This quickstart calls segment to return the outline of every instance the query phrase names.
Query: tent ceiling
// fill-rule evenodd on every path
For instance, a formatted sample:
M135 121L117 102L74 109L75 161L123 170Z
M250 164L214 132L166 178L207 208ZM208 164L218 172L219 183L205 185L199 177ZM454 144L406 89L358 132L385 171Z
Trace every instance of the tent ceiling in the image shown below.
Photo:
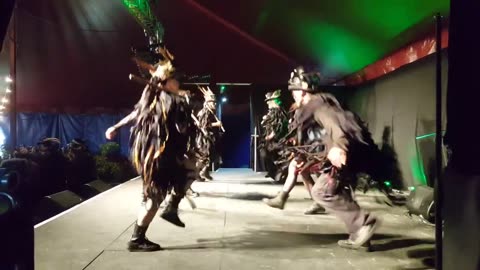
M326 76L338 78L356 71L404 45L421 34L431 25L432 15L437 12L448 14L449 0L361 0L320 1L252 0L235 1L213 0L158 0L157 14L165 29L165 42L176 58L176 66L191 75L211 74L215 82L243 82L276 83L287 81L291 68L298 64L309 64L317 66ZM128 74L137 72L130 58L130 46L143 46L147 43L142 30L128 13L120 0L62 0L23 0L18 2L19 8L17 73L19 110L43 110L54 107L65 108L81 108L102 107L123 108L131 106L137 99L141 88L127 80Z

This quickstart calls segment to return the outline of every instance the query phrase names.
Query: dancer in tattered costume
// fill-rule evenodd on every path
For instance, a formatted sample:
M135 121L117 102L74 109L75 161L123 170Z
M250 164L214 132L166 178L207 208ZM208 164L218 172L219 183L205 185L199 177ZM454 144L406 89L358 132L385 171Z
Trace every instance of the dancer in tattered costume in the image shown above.
M206 88L199 87L199 90L204 94L204 104L202 109L197 114L195 120L198 127L196 141L197 166L199 171L199 181L211 181L212 179L209 173L209 167L211 159L211 155L214 154L215 149L216 138L219 133L225 131L221 122L215 115L216 103L215 94L208 87Z
M280 98L281 90L277 90L273 92L269 92L265 95L268 108L267 114L263 116L261 123L262 133L262 141L260 145L260 153L264 160L265 166L267 173L266 177L277 178L278 166L276 163L279 159L278 148L278 143L286 134L288 130L288 121L286 112L280 107L281 103Z
M343 110L338 102L333 96L323 93L314 95L313 93L318 84L318 75L314 73L306 73L303 68L297 68L292 72L288 87L291 91L297 107L292 124L296 143L291 149L294 154L295 158L291 160L289 168L292 172L291 176L300 178L304 183L314 201L345 223L350 237L337 243L342 247L358 249L368 247L369 242L379 223L377 219L368 212L360 208L353 196L354 192L352 181L357 173L367 169L364 160L368 158L369 148L373 142L366 140L364 131L353 113ZM281 191L274 199L266 201L270 206L282 209L292 188ZM312 180L312 175L317 176L317 181Z
M194 146L195 127L191 115L191 107L189 103L189 97L186 91L179 90L179 82L174 76L172 63L173 57L165 48L160 46L157 49L162 58L153 68L149 67L152 77L145 88L140 99L136 105L134 111L115 125L107 130L106 137L111 139L119 128L129 123L133 123L130 142L131 148L131 160L138 173L142 176L143 181L142 204L140 208L132 237L128 244L128 250L133 251L151 251L161 249L159 245L148 240L145 234L159 207L169 191L172 192L167 206L161 214L162 218L180 227L186 226L178 217L178 206L197 174L195 163Z

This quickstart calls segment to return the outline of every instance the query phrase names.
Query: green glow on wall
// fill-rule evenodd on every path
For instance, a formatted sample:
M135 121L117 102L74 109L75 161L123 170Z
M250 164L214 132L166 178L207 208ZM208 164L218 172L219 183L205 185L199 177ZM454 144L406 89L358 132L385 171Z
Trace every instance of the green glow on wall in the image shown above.
M427 180L423 166L423 162L420 159L420 157L417 153L410 158L410 166L413 178L416 181L421 185L425 185L427 184Z
M431 133L429 134L418 136L416 137L417 141L418 139L422 139L434 136L437 134L435 133Z
M360 69L365 65L364 63L370 62L380 57L380 45L371 43L366 39L337 26L304 18L301 25L298 25L297 40L303 43L309 54L312 54L315 60L324 64L332 71L357 70Z
M257 11L257 19L250 30L267 43L274 45L279 41L283 44L287 44L285 48L278 48L289 54L298 55L306 59L312 59L329 71L349 74L360 70L410 42L404 34L411 30L419 29L419 24L431 24L432 28L434 24L433 14L440 13L448 18L450 4L450 0L349 0L329 1L309 0L303 1L267 0ZM408 38L413 38L409 34Z

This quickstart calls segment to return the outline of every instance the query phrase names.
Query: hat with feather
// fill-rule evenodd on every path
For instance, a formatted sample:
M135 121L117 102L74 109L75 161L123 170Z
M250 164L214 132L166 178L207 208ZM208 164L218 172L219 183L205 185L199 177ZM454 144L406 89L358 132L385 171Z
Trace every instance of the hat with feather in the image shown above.
M281 94L281 90L279 89L272 92L268 92L265 96L265 101L268 101L280 98Z
M295 69L291 74L290 80L288 82L288 90L292 91L296 90L300 90L310 92L314 92L317 88L320 82L321 77L319 72L305 72L304 68L300 66Z

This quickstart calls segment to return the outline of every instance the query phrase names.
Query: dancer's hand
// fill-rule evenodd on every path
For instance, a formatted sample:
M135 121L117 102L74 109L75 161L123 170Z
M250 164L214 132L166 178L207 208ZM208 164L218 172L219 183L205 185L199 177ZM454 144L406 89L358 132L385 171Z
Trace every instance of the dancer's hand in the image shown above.
M109 127L105 133L105 135L108 140L112 140L115 137L116 133L116 128L114 127L110 127L110 129Z
M343 149L336 147L332 147L334 148L331 148L327 156L328 160L329 159L333 166L340 168L344 165L346 164L346 153Z

